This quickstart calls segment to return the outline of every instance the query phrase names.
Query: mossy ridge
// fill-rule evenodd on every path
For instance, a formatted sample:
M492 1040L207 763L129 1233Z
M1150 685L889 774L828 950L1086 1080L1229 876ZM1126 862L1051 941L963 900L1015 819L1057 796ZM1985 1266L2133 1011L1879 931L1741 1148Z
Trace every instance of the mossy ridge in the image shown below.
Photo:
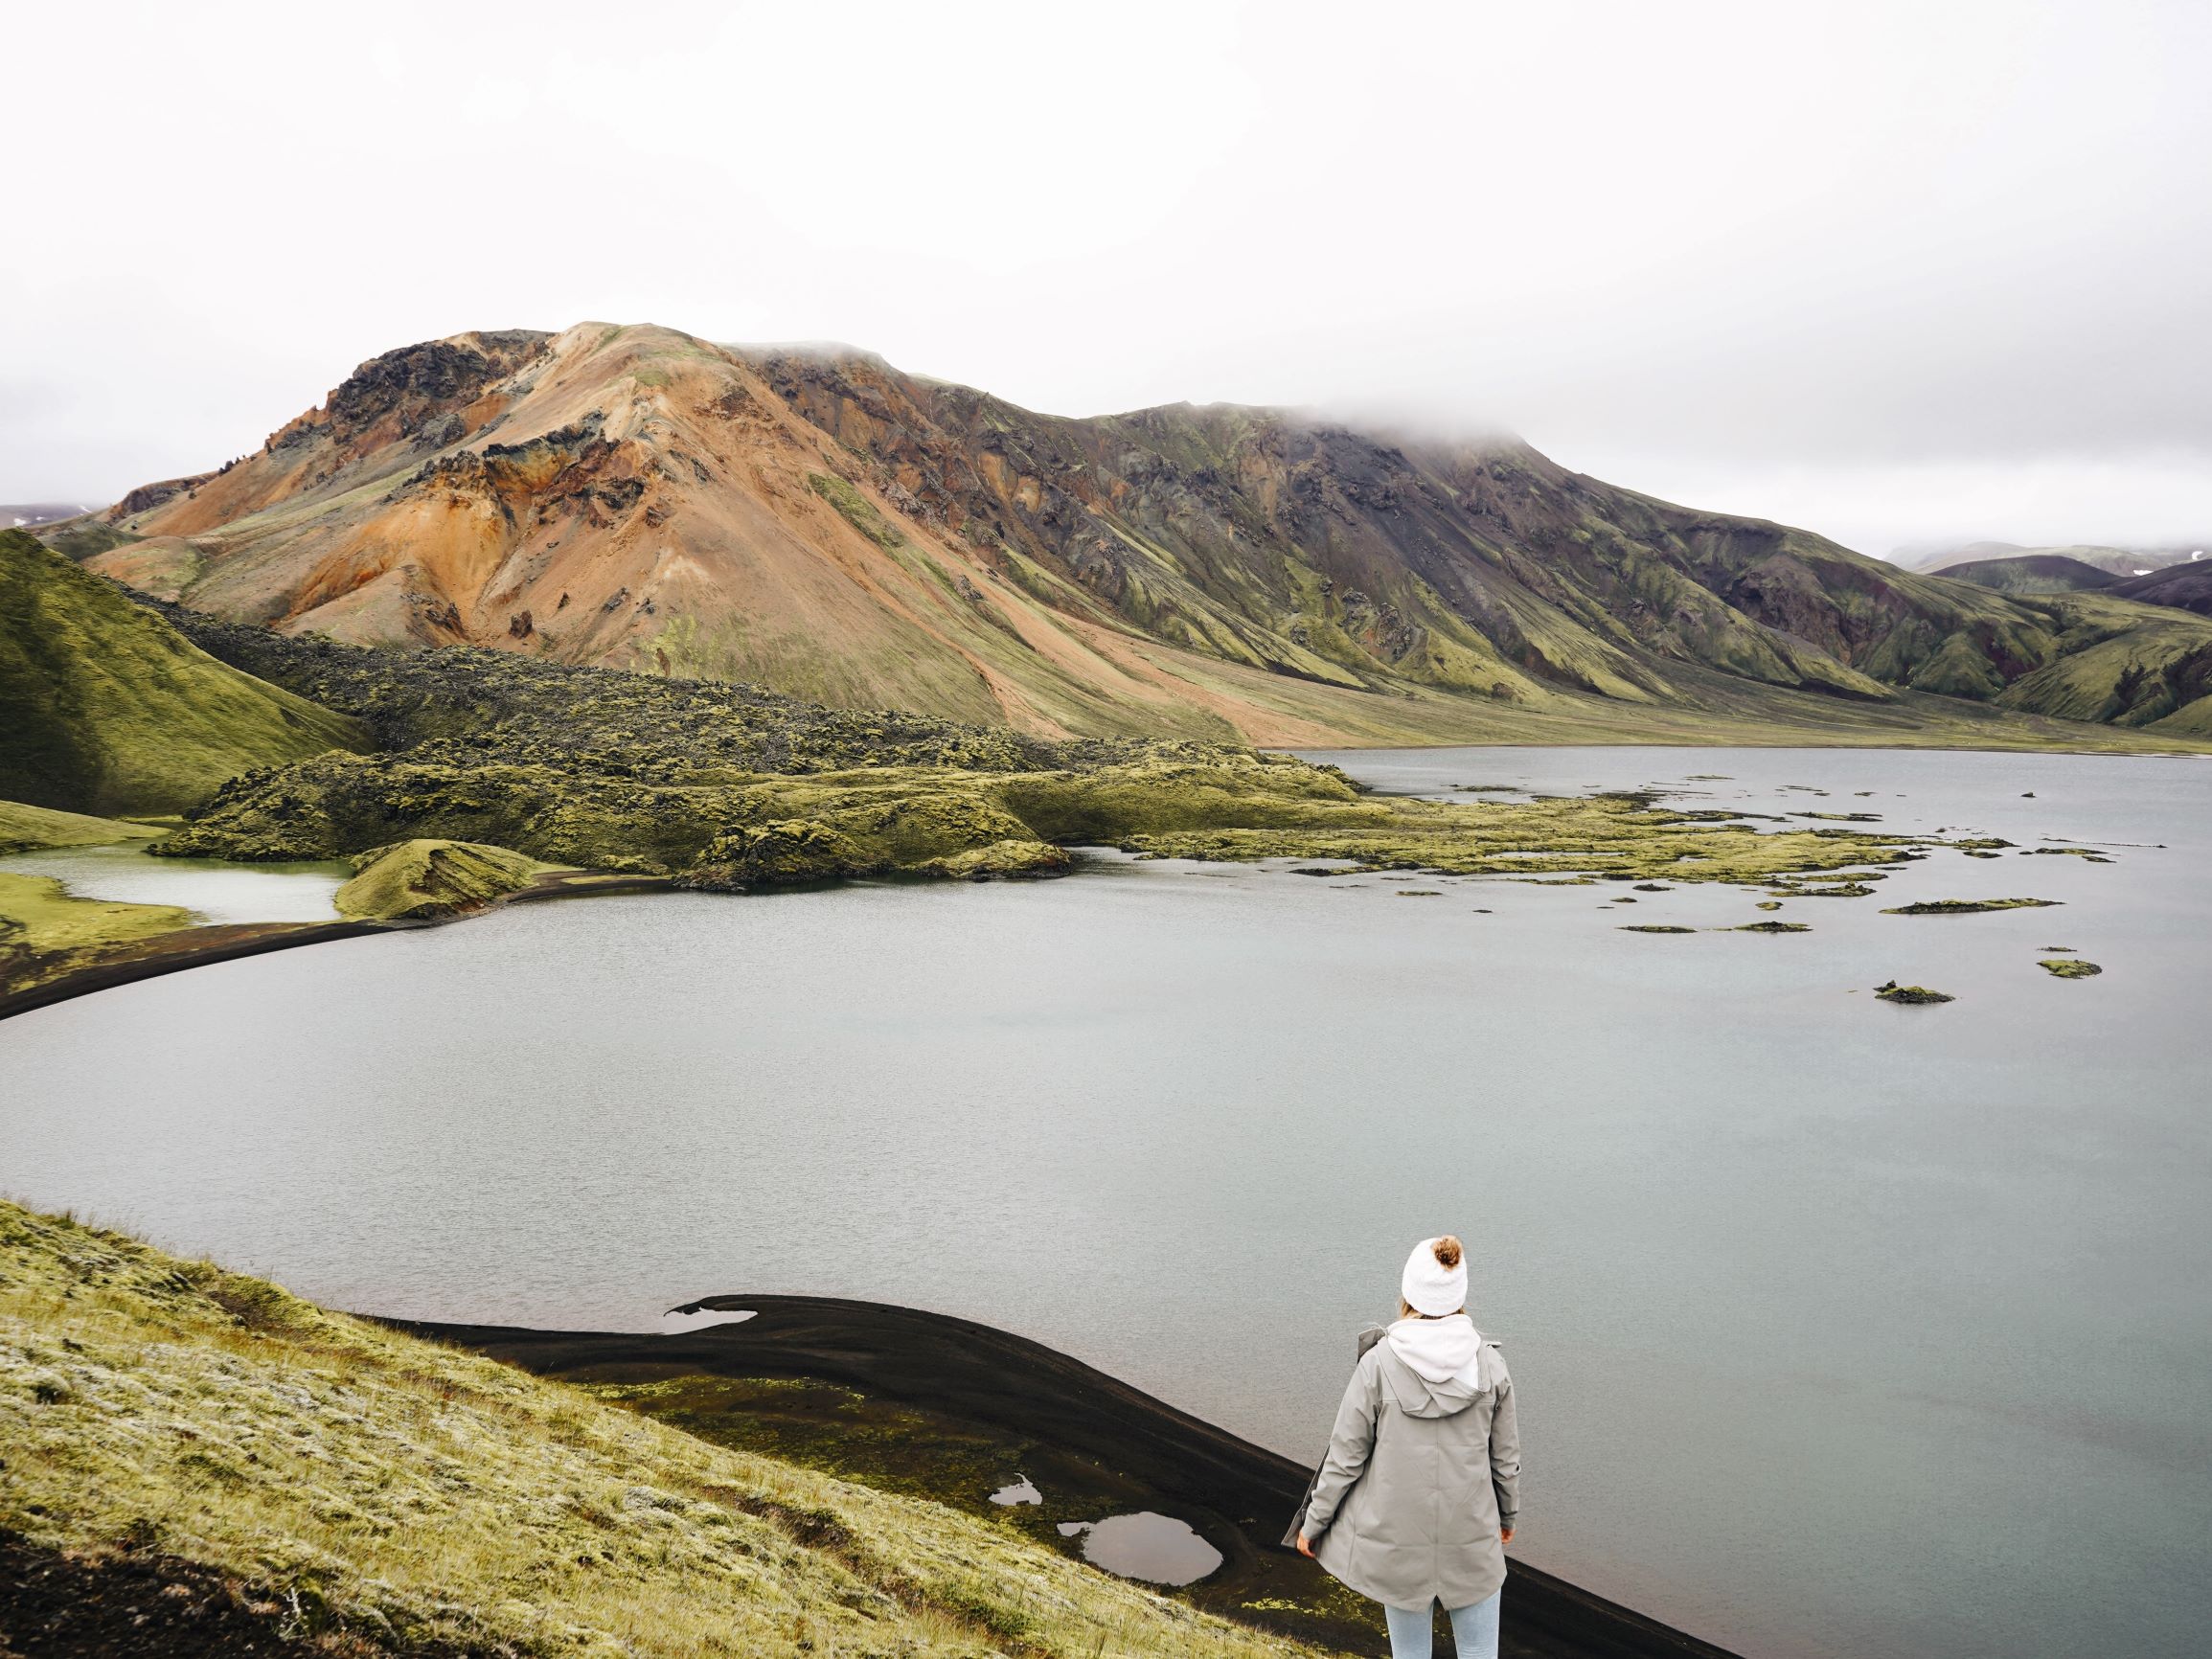
M0 800L0 855L55 848L110 845L123 842L158 840L169 832L167 827L64 811Z
M1316 1650L1239 1627L1077 1563L1000 1524L699 1440L556 1383L314 1307L265 1283L169 1256L125 1238L0 1202L0 1437L10 1448L0 1524L52 1549L153 1548L298 1602L326 1637L370 1654L436 1648L611 1658L831 1650L970 1655L1012 1643L1034 1653L1246 1659Z
M1149 857L1253 862L1279 856L1340 859L1363 872L1388 869L1575 881L1663 875L1675 883L1729 882L1763 887L1784 875L1902 860L1922 843L1825 830L1763 833L1615 796L1552 798L1518 804L1362 797L1338 774L1276 758L1220 752L1196 759L1169 750L1142 762L1062 771L1001 774L891 766L793 777L696 773L692 781L650 782L530 765L454 766L407 756L332 756L233 781L197 818L160 845L161 853L270 862L359 853L401 835L499 846L546 862L606 871L673 875L692 886L736 888L871 875L947 875L1044 873L1065 866L1064 846L1106 844Z
M1119 846L1152 856L1250 861L1273 856L1332 857L1352 860L1364 870L1430 870L1445 874L1575 879L1661 877L1673 883L1732 883L1764 887L1784 875L1905 860L1918 841L1815 830L1763 832L1650 805L1632 796L1548 797L1525 803L1435 802L1400 798L1363 800L1338 810L1314 804L1293 827L1139 833L1120 838Z
M398 921L445 920L485 908L499 899L526 890L545 875L560 873L569 867L546 864L498 847L437 839L413 839L368 851L354 858L354 876L339 888L332 900L340 915L354 920Z
M1887 915L1957 915L1990 913L2030 908L2059 907L2064 901L2028 898L2005 898L1919 900L1902 906L1886 908L1881 913Z

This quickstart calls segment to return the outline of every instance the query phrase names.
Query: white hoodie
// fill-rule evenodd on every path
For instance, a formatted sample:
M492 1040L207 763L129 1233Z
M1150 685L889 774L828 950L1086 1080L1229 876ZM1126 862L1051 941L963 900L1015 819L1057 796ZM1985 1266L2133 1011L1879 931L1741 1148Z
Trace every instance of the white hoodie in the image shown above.
M1481 1338L1465 1312L1440 1318L1405 1318L1387 1327L1387 1340L1392 1352L1425 1382L1436 1383L1457 1380L1471 1387L1477 1386Z

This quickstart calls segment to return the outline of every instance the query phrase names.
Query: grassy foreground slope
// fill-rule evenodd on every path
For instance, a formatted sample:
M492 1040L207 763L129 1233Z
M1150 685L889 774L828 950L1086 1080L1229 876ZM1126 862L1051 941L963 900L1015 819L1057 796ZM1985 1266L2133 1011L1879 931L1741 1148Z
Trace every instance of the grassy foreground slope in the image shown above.
M1212 1618L1030 1543L1009 1527L700 1441L556 1384L314 1307L263 1282L169 1256L125 1238L0 1202L0 1523L38 1550L213 1569L279 1614L285 1635L321 1638L325 1651L623 1655L1176 1655L1220 1659L1312 1651Z
M0 799L77 812L168 812L196 804L226 779L249 768L364 744L367 736L355 722L214 660L144 607L16 529L0 531Z

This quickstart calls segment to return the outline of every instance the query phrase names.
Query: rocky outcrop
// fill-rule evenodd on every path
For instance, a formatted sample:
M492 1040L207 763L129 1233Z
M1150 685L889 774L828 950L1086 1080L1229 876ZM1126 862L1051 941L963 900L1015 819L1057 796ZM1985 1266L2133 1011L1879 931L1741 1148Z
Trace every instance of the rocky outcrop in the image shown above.
M337 890L333 902L340 915L352 920L414 921L448 920L485 908L503 898L524 891L541 876L560 869L498 847L437 839L413 839L368 851L353 858L354 876Z

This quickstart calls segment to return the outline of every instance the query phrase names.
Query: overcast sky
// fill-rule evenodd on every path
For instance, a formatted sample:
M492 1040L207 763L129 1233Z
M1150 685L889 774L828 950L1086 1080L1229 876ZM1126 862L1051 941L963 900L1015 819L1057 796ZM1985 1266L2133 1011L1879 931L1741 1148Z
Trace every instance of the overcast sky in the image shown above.
M250 449L375 352L466 329L652 320L719 340L837 338L1043 410L1083 415L1185 398L1310 405L1470 433L1512 429L1567 465L1657 495L1805 524L1870 552L1942 539L2212 540L2212 5L2138 3L1682 4L998 6L462 6L432 7L9 6L0 16L10 111L0 287L0 501L96 500Z

